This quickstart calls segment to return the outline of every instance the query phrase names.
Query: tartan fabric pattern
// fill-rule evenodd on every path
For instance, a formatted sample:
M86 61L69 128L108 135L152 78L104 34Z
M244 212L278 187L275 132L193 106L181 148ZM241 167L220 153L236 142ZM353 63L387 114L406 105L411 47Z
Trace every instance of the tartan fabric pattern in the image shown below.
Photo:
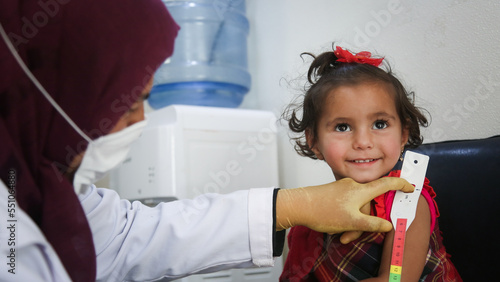
M438 223L436 225L433 232L430 237L429 250L426 260L426 264L424 268L423 273L419 281L456 281L463 282L458 272L453 264L450 259L451 255L447 253L445 248L442 242L442 233L439 229Z
M382 255L383 245L386 234L365 232L357 240L345 245L341 243L339 234L331 235L317 232L302 226L298 226L291 229L288 238L289 252L280 281L330 281L337 282L356 281L378 276L378 272ZM450 260L450 255L446 252L437 220L430 237L429 248L424 269L419 281L463 281ZM372 202L372 207L376 205L380 208L383 204L384 194ZM377 214L377 209L373 208L371 213L385 219L386 213L390 214L390 210ZM436 194L429 185L425 187L433 198Z
M377 276L385 234L381 233L369 233L365 232L362 237L355 241L345 245L340 242L338 234L326 236L324 252L319 257L312 271L312 275L320 281L356 281Z

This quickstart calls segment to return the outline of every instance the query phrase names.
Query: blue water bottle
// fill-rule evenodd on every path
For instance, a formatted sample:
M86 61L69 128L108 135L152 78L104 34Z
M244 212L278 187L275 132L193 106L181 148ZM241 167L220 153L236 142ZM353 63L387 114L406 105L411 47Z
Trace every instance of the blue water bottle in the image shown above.
M156 109L175 104L227 107L238 107L241 103L245 94L249 91L251 80L247 65L247 39L249 28L249 23L246 17L245 0L163 0L169 11L181 28L175 41L174 54L159 69L155 75L155 82L148 101L152 108Z

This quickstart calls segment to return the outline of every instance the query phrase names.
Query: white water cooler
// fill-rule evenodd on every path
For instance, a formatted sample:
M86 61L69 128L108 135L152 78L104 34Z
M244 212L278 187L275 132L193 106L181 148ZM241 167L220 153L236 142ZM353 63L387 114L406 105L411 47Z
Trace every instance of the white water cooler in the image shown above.
M173 105L155 111L147 115L148 124L140 138L134 143L128 156L121 166L114 170L110 176L110 187L116 190L123 199L140 200L144 203L152 206L162 201L190 198L206 193L229 193L237 190L262 187L279 187L278 178L278 170L276 124L276 118L271 112L239 109ZM282 268L281 259L277 259L275 267L231 270L192 276L177 280L185 282L212 281L216 282L229 281L278 281Z

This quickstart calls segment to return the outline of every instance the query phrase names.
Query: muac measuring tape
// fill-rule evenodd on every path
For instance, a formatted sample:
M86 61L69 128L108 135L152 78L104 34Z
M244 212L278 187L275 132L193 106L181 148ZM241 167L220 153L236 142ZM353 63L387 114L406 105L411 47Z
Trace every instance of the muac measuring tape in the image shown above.
M403 178L416 187L413 193L405 193L400 191L396 191L391 212L391 218L395 231L392 252L389 281L392 282L401 281L402 266L403 260L406 231L413 221L415 217L418 200L422 190L426 172L429 160L428 156L410 151L406 151L401 172L400 178Z

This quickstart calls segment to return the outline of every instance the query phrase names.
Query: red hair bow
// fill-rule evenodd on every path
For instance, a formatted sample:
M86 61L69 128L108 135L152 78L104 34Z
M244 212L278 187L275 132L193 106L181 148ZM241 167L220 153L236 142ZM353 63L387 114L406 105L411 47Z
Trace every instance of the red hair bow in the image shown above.
M353 54L347 50L342 49L341 47L337 46L335 51L334 52L335 56L339 59L337 59L338 62L351 63L356 63L373 65L373 66L377 67L382 63L383 59L384 58L371 58L371 53L366 51L361 52L359 53Z

